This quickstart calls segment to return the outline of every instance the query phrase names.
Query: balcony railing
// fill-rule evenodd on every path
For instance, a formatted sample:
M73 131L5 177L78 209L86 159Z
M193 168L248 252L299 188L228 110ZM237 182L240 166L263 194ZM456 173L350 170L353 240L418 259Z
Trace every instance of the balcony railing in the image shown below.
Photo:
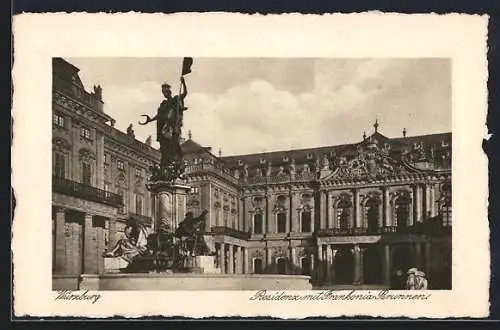
M118 207L123 205L123 200L122 196L98 188L62 178L53 176L52 181L52 186L53 192L55 192L91 201Z
M153 221L152 222L152 217L139 214L133 213L129 213L129 216L136 221L146 225L151 225Z
M411 226L407 227L389 226L373 228L349 228L345 229L337 228L320 229L318 232L318 236L344 236L377 235L404 234L415 234L438 235L444 235L451 234L451 227L441 226L442 227Z
M250 233L244 232L233 228L221 226L210 227L210 231L207 232L208 235L225 235L241 239L246 240L250 238Z
M204 164L189 165L185 167L185 174L204 173L209 173L213 174L218 175L230 181L235 184L238 183L238 179L234 177L231 173L229 169L226 169L221 166L217 166L217 164L204 163Z

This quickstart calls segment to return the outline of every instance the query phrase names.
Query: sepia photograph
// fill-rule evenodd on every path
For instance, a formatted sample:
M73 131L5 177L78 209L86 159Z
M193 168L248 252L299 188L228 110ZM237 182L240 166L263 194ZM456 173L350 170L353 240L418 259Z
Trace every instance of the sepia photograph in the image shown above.
M316 58L56 58L52 60L53 163L52 192L53 264L53 290L255 290L364 289L451 290L452 236L452 207L451 60L446 58L382 59Z
M486 317L489 309L490 259L488 216L488 160L481 147L487 132L485 121L488 106L487 15L409 15L374 13L315 15L254 15L219 13L139 14L61 14L17 15L14 25L12 183L16 201L12 232L14 314L21 317L141 318L146 317L268 317L287 319L354 317L409 318Z

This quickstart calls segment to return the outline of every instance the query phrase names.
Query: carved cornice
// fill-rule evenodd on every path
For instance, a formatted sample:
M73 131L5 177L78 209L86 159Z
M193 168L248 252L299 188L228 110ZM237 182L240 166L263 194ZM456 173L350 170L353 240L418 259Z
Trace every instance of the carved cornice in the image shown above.
M53 149L63 151L67 151L71 149L72 145L65 139L61 137L55 137L54 139L53 137L52 143Z
M145 167L153 166L157 162L149 157L145 157L143 153L137 150L131 148L120 143L118 143L109 138L105 137L105 147L109 153L115 153L119 154L121 158L125 157L129 163L133 163Z
M91 149L85 148L83 148L79 150L79 158L80 160L89 161L93 160L92 161L96 159L95 153L90 150Z
M53 94L53 102L58 105L65 109L69 110L71 114L75 114L80 116L92 122L101 124L109 120L109 116L99 113L97 109L94 109L56 90Z

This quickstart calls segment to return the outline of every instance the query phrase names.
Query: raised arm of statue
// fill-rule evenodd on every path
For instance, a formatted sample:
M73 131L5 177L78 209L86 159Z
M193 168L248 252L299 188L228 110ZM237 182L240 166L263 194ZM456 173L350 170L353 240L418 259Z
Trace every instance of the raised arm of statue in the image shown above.
M151 118L150 116L146 115L140 115L147 118L146 119L145 121L141 123L142 122L137 122L141 125L145 125L149 123L150 122L157 120L158 115L155 115L155 116Z
M187 89L185 81L183 76L181 76L182 92L180 95L181 99L184 99L187 95Z

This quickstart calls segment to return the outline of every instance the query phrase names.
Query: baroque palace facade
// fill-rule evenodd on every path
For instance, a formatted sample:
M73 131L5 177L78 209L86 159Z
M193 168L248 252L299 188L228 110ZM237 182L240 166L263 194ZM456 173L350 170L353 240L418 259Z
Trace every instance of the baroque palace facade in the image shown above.
M214 155L210 147L203 147L192 139L191 132L182 145L186 166L184 182L191 187L187 200L187 209L196 215L206 208L208 234L214 236L217 252L216 263L224 274L270 273L310 275L316 285L345 284L389 285L393 271L416 267L426 271L431 288L451 288L451 133L407 137L405 130L400 138L389 138L380 133L377 121L372 134L362 136L359 143L317 148L225 157ZM53 65L53 273L63 275L102 273L104 269L103 252L113 247L129 220L141 221L153 229L154 199L146 188L147 168L160 160L159 151L151 146L151 137L143 143L135 139L132 126L124 133L114 128L114 120L103 112L102 89L97 85L92 93L86 92L78 76L78 68L57 57Z

